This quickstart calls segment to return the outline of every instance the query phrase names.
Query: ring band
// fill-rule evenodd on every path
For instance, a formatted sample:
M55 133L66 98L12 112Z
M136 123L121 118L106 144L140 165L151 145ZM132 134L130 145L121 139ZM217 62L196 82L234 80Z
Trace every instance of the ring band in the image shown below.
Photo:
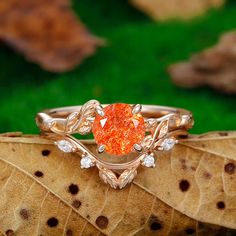
M156 157L158 155L157 151L168 151L172 149L179 138L188 134L188 130L192 128L194 123L192 113L184 109L160 106L138 104L134 105L119 103L101 105L97 100L90 100L82 106L76 106L66 107L44 110L36 115L36 122L42 133L47 134L48 138L53 140L60 150L67 153L72 152L78 153L81 157L81 168L89 168L95 166L99 169L99 174L105 183L109 184L114 188L124 188L128 183L132 182L137 173L137 169L140 164L146 167L155 167ZM90 150L71 134L77 133L83 135L92 133L97 144L97 151Z

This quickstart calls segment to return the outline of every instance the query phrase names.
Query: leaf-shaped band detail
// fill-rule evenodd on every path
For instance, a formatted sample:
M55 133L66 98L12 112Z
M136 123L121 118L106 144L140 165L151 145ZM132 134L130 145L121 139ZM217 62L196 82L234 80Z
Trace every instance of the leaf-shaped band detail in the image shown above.
M103 108L99 102L95 100L90 100L82 106L59 108L50 110L47 112L38 113L36 120L40 129L52 139L56 141L55 143L62 152L75 152L82 156L81 165L82 168L89 168L96 165L99 170L99 174L103 181L109 184L114 188L122 188L132 181L135 177L137 173L137 169L140 164L151 168L155 167L155 158L154 151L168 151L175 145L177 136L187 134L187 130L192 126L192 114L184 110L161 107L154 107L146 106L146 112L148 113L147 108L160 110L160 116L154 114L152 119L147 115L145 119L145 108L143 114L140 113L145 124L145 131L149 133L144 138L141 143L135 143L133 149L137 151L137 156L132 161L123 163L115 164L105 161L86 148L80 141L72 136L72 134L77 133L84 135L90 133L93 125L96 114L102 116L104 115ZM141 105L137 105L133 107L132 112L136 113L141 111ZM100 156L105 149L105 147L100 153L98 148L103 146L101 144L97 149ZM117 177L117 173L120 173L119 177Z
M128 184L132 182L134 178L137 174L137 165L131 168L129 168L125 170L117 177L115 173L111 170L105 168L99 165L97 165L97 166L99 170L99 175L101 179L115 189L118 188L122 189L123 188Z
M90 100L81 107L76 111L72 112L65 118L53 118L52 116L48 115L45 113L38 113L36 118L36 122L42 131L47 132L51 132L63 135L69 134L78 133L82 135L87 134L91 132L91 120L93 120L96 111L95 108L100 104L98 101L94 100Z

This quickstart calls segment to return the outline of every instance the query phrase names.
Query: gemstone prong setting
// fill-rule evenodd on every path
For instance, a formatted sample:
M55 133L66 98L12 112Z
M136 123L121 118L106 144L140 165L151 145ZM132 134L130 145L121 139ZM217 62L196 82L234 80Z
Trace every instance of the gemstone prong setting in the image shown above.
M149 168L154 168L156 166L155 163L155 159L154 155L155 157L154 153L146 153L142 161L142 165Z
M101 105L97 105L99 106L96 106L95 111L96 109L96 113L102 117L104 116L104 114L103 107Z
M98 145L97 151L99 154L103 153L105 151L106 147L105 145L100 145L99 147Z
M95 164L91 158L90 159L89 155L85 154L83 155L82 156L82 157L80 161L81 167L83 169L87 169L94 166Z
M115 103L117 104L112 104L107 106L103 108L104 116L97 115L94 120L92 129L96 143L99 145L106 145L106 152L117 156L131 153L134 149L134 144L141 143L145 136L145 122L143 116L140 114L133 114L132 111L133 109L131 105L127 104L119 103Z
M137 144L133 144L135 145L133 146L135 151L140 152L141 152L143 148L142 147L140 144L136 143Z
M135 104L132 109L132 113L135 114L136 114L140 113L142 109L142 105L140 104Z
M158 151L171 151L179 138L187 137L188 131L193 125L193 120L192 113L184 109L169 107L151 105L129 104L119 103L102 105L98 100L90 100L81 106L77 106L61 108L48 109L37 114L36 119L36 123L44 134L56 144L58 148L69 156L72 156L68 153L75 153L81 157L80 162L80 167L86 169L95 166L99 171L99 176L105 183L109 184L114 188L122 188L133 181L137 173L138 166L142 165L148 168L154 168L159 157ZM79 135L93 134L94 140L89 141L82 141L73 136L73 134L81 134ZM95 152L89 148L92 144L96 143L96 148Z

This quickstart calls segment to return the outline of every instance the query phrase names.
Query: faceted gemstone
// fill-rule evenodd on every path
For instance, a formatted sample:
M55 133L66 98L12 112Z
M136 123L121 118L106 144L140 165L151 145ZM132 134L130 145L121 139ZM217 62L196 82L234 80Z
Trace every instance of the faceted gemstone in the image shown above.
M64 152L68 153L73 151L73 145L67 140L60 140L56 142L57 145L60 150Z
M176 140L172 138L168 138L164 140L162 144L163 149L166 151L168 151L172 149L176 143Z
M155 167L155 159L153 155L151 155L147 154L147 156L146 154L143 160L143 165L147 167Z
M80 162L81 164L81 168L89 168L93 166L94 165L90 157L86 156L82 157Z
M132 107L127 104L112 104L107 106L103 109L104 113L104 116L97 114L95 118L92 130L93 130L94 137L98 145L105 145L105 152L116 155L122 155L130 153L133 149L134 144L139 143L142 141L145 135L145 125L143 117L140 113L134 114L132 112Z

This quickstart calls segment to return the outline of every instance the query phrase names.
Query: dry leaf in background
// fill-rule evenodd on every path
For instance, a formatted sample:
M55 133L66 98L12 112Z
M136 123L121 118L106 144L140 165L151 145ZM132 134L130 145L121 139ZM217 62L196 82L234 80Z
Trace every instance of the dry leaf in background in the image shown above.
M101 45L101 41L90 34L81 22L80 23L72 11L68 0L42 0L38 1L26 0L8 0L6 1L0 1L0 39L24 55L29 60L39 64L40 66L49 71L57 72L61 72L69 70L73 68L85 58L93 54L97 46Z
M172 65L169 68L169 72L171 76L174 83L179 86L188 88L192 88L199 87L205 85L209 86L221 92L226 93L236 93L236 31L225 34L222 36L218 44L213 47L193 56L192 57L189 62L183 62Z
M159 153L157 167L153 169L139 168L139 173L133 184L121 190L114 190L100 180L96 168L84 170L80 169L80 158L75 154L66 154L59 151L50 141L34 136L13 137L18 135L4 134L0 139L0 232L4 235L29 235L33 236L44 235L56 236L63 235L112 235L116 236L141 235L233 235L236 224L236 159L235 155L236 139L236 132L222 132L196 136L176 146L171 153ZM91 149L95 149L95 145L88 141L84 143Z
M217 8L223 5L225 1L226 0L190 0L192 1L186 0L130 0L131 3L139 9L144 12L155 20L166 20L172 18L177 18L188 19L203 13L209 9L210 8Z

